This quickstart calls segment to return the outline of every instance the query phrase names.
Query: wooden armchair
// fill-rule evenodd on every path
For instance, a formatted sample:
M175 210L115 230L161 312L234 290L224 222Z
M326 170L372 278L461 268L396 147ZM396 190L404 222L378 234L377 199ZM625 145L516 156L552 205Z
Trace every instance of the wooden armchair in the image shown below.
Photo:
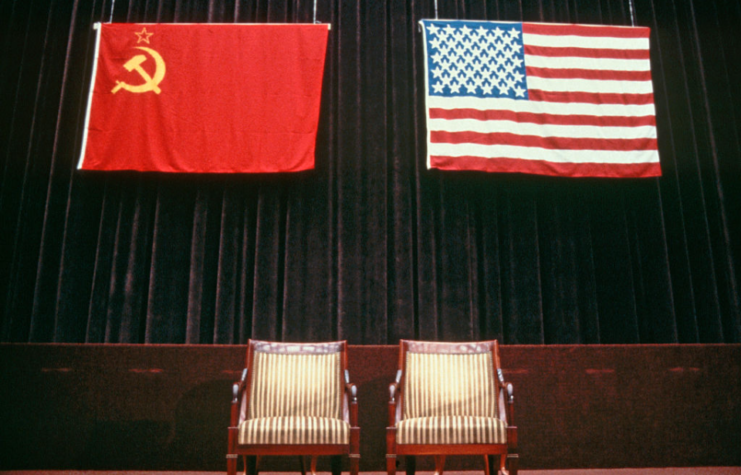
M442 343L401 340L400 345L400 360L396 380L390 386L389 419L387 430L387 475L395 475L398 455L404 455L407 475L414 475L417 455L433 455L435 460L435 474L442 475L446 455L483 455L486 475L494 469L500 473L516 475L518 467L517 429L514 425L513 386L503 380L497 341L465 343Z
M306 473L303 456L311 456L311 473L315 475L317 455L332 455L332 475L339 475L341 470L341 454L348 454L350 459L350 474L357 475L359 463L359 428L357 424L357 406L356 387L350 383L347 367L347 345L345 341L326 343L298 344L249 340L245 367L240 381L234 384L231 411L231 422L228 431L227 471L229 475L235 475L239 455L244 456L245 475L257 475L259 458L266 455L300 455L302 472Z

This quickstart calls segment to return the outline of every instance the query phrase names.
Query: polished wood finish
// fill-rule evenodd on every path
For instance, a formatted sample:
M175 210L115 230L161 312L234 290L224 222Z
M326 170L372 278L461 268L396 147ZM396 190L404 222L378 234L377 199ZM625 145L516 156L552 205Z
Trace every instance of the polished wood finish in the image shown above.
M259 460L261 456L290 455L299 457L302 475L309 473L317 475L317 456L331 456L331 465L332 475L341 475L341 455L348 455L350 475L357 475L359 470L359 445L360 430L358 423L357 390L355 385L351 383L347 366L347 345L345 341L325 343L293 344L249 340L245 366L240 381L234 383L231 407L231 422L228 431L227 475L236 475L238 456L244 457L244 475L257 475L259 470ZM249 413L249 398L252 381L254 355L256 351L271 353L290 354L312 354L341 353L341 370L339 375L344 391L342 405L342 417L350 426L350 439L348 444L238 444L239 427ZM309 469L307 472L304 457L309 457Z
M395 475L397 467L397 457L404 455L407 475L414 475L416 467L415 457L423 455L435 457L435 475L443 475L446 455L484 455L484 475L493 475L494 469L500 474L517 475L519 458L517 451L517 428L514 423L514 397L512 384L505 381L499 357L499 346L496 340L480 342L456 343L445 343L402 340L400 344L399 365L395 380L389 385L388 423L386 440L387 444L387 475ZM507 442L503 444L398 444L396 438L398 422L402 420L404 412L404 385L406 370L406 352L428 353L467 354L491 352L495 376L495 390L498 397L498 408L499 416L507 425Z

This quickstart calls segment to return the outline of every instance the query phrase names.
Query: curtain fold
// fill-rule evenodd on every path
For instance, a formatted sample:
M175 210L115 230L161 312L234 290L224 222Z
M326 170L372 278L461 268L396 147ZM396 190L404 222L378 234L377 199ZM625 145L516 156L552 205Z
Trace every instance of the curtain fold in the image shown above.
M395 344L401 338L460 341L494 338L508 344L695 343L741 342L741 138L741 37L741 6L734 0L635 0L635 25L651 27L651 55L662 177L654 179L584 179L426 170L422 44L417 21L435 16L434 0L318 0L316 20L330 24L314 170L293 174L247 176L77 172L92 61L95 21L119 22L304 23L314 21L313 3L294 0L115 0L7 0L0 5L0 342L61 342L239 344L250 338L289 341L349 340L352 344ZM631 25L629 0L551 2L546 0L438 0L440 18Z

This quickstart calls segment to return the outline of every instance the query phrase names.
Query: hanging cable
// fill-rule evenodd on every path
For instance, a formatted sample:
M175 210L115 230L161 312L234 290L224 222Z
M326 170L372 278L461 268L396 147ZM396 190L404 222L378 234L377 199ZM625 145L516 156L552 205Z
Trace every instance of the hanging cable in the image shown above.
M313 5L313 23L316 24L317 22L317 0L314 0Z
M112 0L112 4L109 17L108 23L110 23L112 22L113 14L115 6L115 0Z
M436 0L434 2L435 15L435 19L437 20L439 19L438 14L438 1Z
M634 0L628 0L631 22L631 26L635 27L635 11Z

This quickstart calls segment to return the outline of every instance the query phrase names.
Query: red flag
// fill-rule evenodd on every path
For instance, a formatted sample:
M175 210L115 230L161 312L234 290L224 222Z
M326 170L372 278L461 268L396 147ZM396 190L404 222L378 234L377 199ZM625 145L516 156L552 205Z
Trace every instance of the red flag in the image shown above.
M328 25L297 24L98 24L96 56L79 168L86 170L127 170L202 173L265 173L299 171L313 168L315 145L328 31Z
M649 177L661 175L657 143L654 101L649 56L649 28L530 23L423 20L427 85L428 167L441 169L528 173L563 176L628 177Z

